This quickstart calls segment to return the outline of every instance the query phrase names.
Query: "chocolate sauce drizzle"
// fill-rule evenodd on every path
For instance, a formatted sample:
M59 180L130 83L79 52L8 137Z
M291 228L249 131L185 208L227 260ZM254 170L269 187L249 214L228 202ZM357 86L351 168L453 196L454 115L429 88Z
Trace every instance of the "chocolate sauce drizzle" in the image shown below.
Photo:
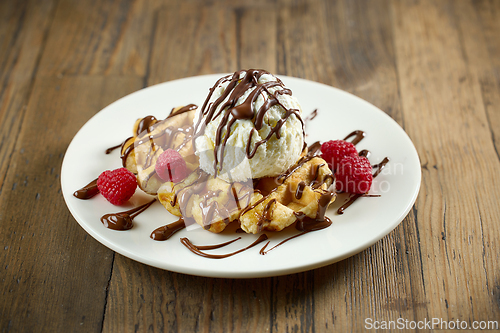
M148 133L151 132L151 129L150 129L153 124L157 123L157 119L154 116L150 115L141 119L138 124L136 131L136 135L139 136L142 132L147 131Z
M366 135L364 131L360 130L355 130L347 135L343 140L347 140L353 137L351 143L355 145L359 143L360 141L364 139L365 135ZM342 206L338 208L337 213L342 215L346 209L355 202L358 198L364 196L368 196L365 194L351 194L346 202ZM385 157L381 163L372 166L373 168L377 168L376 172L372 175L374 179L382 170L389 161L389 158ZM359 152L358 155L368 158L370 152L365 149Z
M251 248L264 241L268 239L268 236L265 234L261 234L253 243L248 246L234 252L223 254L218 255L214 254L210 254L200 251L203 250L208 250L222 247L227 245L241 238L241 236L231 241L224 243L216 245L206 246L197 246L192 243L188 238L180 238L181 243L185 246L192 252L197 255L207 258L214 259L220 259L227 258L242 252Z
M375 173L373 175L374 178L380 174L382 170L386 165L389 161L389 158L387 157L385 157L381 162L375 165L372 165L372 167L377 169Z
M204 229L209 230L214 220L214 215L217 215L220 219L222 221L227 225L230 221L230 214L227 208L219 205L218 201L212 201L209 205L207 202L210 197L218 195L213 191L208 191L202 198L201 202L199 204L202 213L202 217L203 225Z
M186 227L186 223L183 218L179 218L177 221L160 227L156 229L151 233L150 238L157 241L164 241L168 239L174 234L178 231L182 230Z
M126 167L126 162L128 157L135 147L134 142L131 143L127 145L127 142L129 142L129 140L134 140L134 137L127 137L129 138L125 139L121 146L121 155L120 157L122 161L122 166L125 167Z
M197 108L197 105L193 104L189 104L179 109L175 110L175 108L172 109L167 119L183 113L191 111Z
M354 139L350 142L354 145L358 144L365 136L365 132L361 130L355 130L346 136L343 140L347 141L349 138L354 137Z
M266 205L260 218L259 219L257 226L258 228L258 232L260 232L262 231L264 222L268 222L272 220L272 212L271 208L273 204L276 204L276 199L272 198L274 199L269 200L269 201Z
M370 154L370 151L369 151L365 149L363 150L362 150L357 154L360 156L368 158Z
M122 143L119 144L115 146L111 146L113 147L108 148L105 150L105 154L109 154L116 149L121 147L124 144Z
M86 200L84 199L89 199L93 197L99 193L99 190L97 186L97 178L85 186L78 190L73 193L73 194L76 198Z
M336 194L333 190L322 194L318 203L318 211L315 219L296 214L297 220L297 225L300 225L300 230L304 230L308 228L317 228L313 230L318 230L326 227L330 225L331 221L326 217L324 215L331 200ZM317 156L321 146L319 142L315 142L308 148L308 153L299 160L296 164L279 176L277 177L277 181L282 183L304 164L316 156ZM258 222L258 231L261 232L265 221L266 222L272 219L272 212L271 207L276 201L276 199L272 199L268 201ZM312 182L308 185L317 189L326 182L327 179L334 179L333 175L326 175L322 181L318 181L319 168L325 164L321 164L316 167L311 169ZM267 195L240 211L239 217L240 217L269 198L269 195L277 190L277 187ZM295 194L295 198L299 199L301 198L306 185L303 181L298 184Z
M351 194L349 197L349 198L342 206L338 208L337 213L338 214L342 215L346 209L360 197L364 195L362 194Z
M239 237L237 238L220 244L208 245L200 245L196 246L197 249L202 250L211 250L221 248L226 246L232 243L241 239L241 237ZM186 238L185 238L186 240L188 239ZM181 241L182 243L182 238Z
M287 109L278 99L278 95L285 94L292 95L292 92L284 86L281 80L271 81L264 83L258 83L259 78L264 74L271 74L264 70L251 69L247 70L240 70L231 75L226 76L218 80L212 88L203 105L201 111L202 115L195 126L195 133L193 140L204 133L206 126L217 117L223 116L216 132L216 140L214 150L214 174L218 175L223 168L224 154L225 147L231 133L231 129L236 120L245 119L252 120L255 128L250 133L246 148L246 156L250 159L255 155L259 146L267 142L274 134L278 140L280 137L280 130L282 126L293 113L302 123L302 127L303 137L305 137L304 123L300 115L300 110L296 109ZM253 149L251 145L253 134L261 129L263 125L265 115L269 109L275 105L279 105L285 110L285 114L274 126L265 138L255 143ZM229 81L225 90L220 97L216 99L213 103L209 103L213 93L219 85ZM258 110L254 110L254 101L261 95L268 97L264 103ZM237 101L245 94L245 92L253 88L243 103L236 105ZM268 90L276 87L282 88L272 93Z
M149 202L129 210L121 212L115 213L106 214L101 217L101 221L104 225L106 227L110 229L122 231L131 229L133 226L133 219L138 215L144 211L151 205L156 201L156 198Z
M266 251L266 249L270 242L267 242L264 246L259 252L259 254L264 255L270 251L290 240L303 235L310 232L320 230L329 227L332 223L330 219L325 216L326 210L331 200L335 196L335 192L327 192L322 195L319 200L318 205L318 210L315 218L311 218L302 212L298 212L294 213L296 217L296 229L302 232L292 236L285 239L273 247Z
M325 214L331 200L335 197L336 193L329 191L323 194L322 194L318 202L318 207L315 219L309 217L302 212L294 213L297 218L296 229L302 231L314 231L322 229L329 227L332 223L331 221Z
M298 234L292 236L285 239L268 250L266 250L267 247L270 243L270 241L269 241L260 249L259 254L264 255L281 245L291 240L292 239L296 238L305 234L307 233L309 233L304 231Z
M314 109L312 113L305 118L304 119L304 124L306 124L310 121L311 121L317 116L318 110L319 109Z

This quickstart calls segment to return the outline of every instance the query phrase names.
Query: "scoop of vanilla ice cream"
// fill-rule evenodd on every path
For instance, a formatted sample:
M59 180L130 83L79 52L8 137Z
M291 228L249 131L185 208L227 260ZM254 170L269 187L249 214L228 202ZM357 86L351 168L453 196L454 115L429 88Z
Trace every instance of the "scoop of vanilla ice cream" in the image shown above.
M270 84L257 95L252 105L253 119L235 119L226 142L216 148L216 139L219 134L225 141L227 133L227 126L220 127L221 122L231 123L234 114L229 114L228 118L224 120L225 113L220 110L232 94L226 92L227 96L222 102L218 99L223 96L231 81L231 75L225 80L220 80L218 85L214 87L212 95L205 105L210 106L217 101L218 105L213 114L214 118L202 129L194 129L202 133L195 133L195 152L199 159L201 169L210 174L215 175L215 167L219 168L218 176L227 181L245 181L245 180L279 175L296 163L300 156L304 145L304 137L303 124L300 116L302 112L301 107L296 98L290 93L286 93L283 86ZM279 81L276 77L266 72L258 77L257 83L242 93L233 106L238 106L245 102L252 92L261 85L271 81ZM262 126L258 131L255 125L257 112L271 98L275 98L280 102L268 108L264 114ZM284 122L279 129L279 139L275 133L266 141L269 134L282 118ZM194 123L203 123L204 119L203 108L198 108ZM237 85L241 84L241 79L249 72L242 71ZM252 153L258 142L265 140L258 147L252 157ZM287 109L297 110L286 117ZM217 150L217 167L214 163L215 158L214 149ZM238 88L232 87L233 91Z

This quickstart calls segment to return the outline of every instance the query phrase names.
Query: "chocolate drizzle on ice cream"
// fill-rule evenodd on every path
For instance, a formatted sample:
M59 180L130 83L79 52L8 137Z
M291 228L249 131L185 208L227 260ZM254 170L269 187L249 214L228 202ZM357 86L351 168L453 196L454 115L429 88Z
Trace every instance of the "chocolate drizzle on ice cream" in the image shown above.
M283 126L292 115L300 122L302 137L303 142L305 137L304 124L299 107L295 108L286 106L280 99L285 95L292 96L291 90L285 87L281 80L273 76L265 70L250 69L238 71L231 75L220 78L211 89L199 113L195 126L193 138L195 145L199 137L206 136L207 126L212 122L216 127L214 139L207 139L213 147L213 163L212 170L204 170L218 176L224 168L225 151L231 136L236 135L246 136L244 149L247 160L254 158L259 148L269 142L274 135L278 141L282 135L281 131ZM250 120L254 126L251 130L235 134L241 120ZM270 119L268 113L276 105L281 113L281 117ZM250 178L257 178L262 177L257 174ZM266 124L266 133L261 132ZM217 90L220 96L214 95Z

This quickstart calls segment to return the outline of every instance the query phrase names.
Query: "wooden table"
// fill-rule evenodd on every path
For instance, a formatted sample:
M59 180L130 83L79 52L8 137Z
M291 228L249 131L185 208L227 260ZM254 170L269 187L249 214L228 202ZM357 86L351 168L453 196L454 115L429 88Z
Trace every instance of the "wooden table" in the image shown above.
M282 1L131 1L8 0L0 2L0 270L1 274L0 327L2 332L71 332L192 331L295 332L358 331L400 319L411 325L435 318L473 325L474 321L500 321L500 1L489 0L353 1L344 0ZM89 236L71 216L61 196L60 173L63 156L73 136L89 118L113 101L138 89L165 81L202 74L228 72L250 67L264 68L272 72L321 82L351 92L384 110L403 127L413 141L420 156L423 178L417 202L403 222L381 241L353 257L319 269L286 276L257 279L220 279L191 276L156 269L118 255Z

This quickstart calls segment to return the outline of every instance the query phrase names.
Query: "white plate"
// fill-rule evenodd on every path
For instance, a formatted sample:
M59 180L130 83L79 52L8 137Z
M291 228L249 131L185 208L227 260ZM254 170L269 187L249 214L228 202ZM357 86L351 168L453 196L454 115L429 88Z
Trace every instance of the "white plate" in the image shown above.
M125 210L147 201L151 198L139 190L125 207L115 207L99 195L89 200L80 200L72 196L73 192L97 177L103 170L121 167L119 150L105 156L106 149L117 144L130 135L135 120L151 114L159 119L167 116L172 107L193 103L201 106L210 88L222 74L186 78L160 84L135 92L111 104L98 113L85 124L73 139L67 151L62 165L61 182L64 198L71 213L82 227L97 240L114 251L145 264L176 272L211 277L242 278L274 276L299 272L327 265L351 256L372 245L393 230L405 217L416 200L421 180L420 162L413 144L402 128L391 118L376 107L357 97L327 85L296 78L281 76L282 81L290 88L301 103L305 115L318 108L318 115L306 125L308 143L342 138L353 130L364 130L367 136L356 147L371 150L370 160L372 164L378 163L386 156L390 158L389 164L375 180L370 193L382 196L360 198L340 216L335 211L345 198L340 197L329 209L326 215L334 222L329 228L309 233L294 239L263 255L258 253L265 243L231 257L223 259L207 259L193 254L179 242L181 237L187 237L195 244L204 245L221 243L241 236L241 239L226 247L210 251L215 254L228 253L247 246L255 240L258 236L235 233L235 228L221 234L212 234L202 229L180 231L166 241L153 241L149 236L155 228L177 220L157 202L134 220L134 227L127 231L116 231L105 228L99 219L103 214ZM267 232L271 242L267 249L298 232L292 227L280 232Z

